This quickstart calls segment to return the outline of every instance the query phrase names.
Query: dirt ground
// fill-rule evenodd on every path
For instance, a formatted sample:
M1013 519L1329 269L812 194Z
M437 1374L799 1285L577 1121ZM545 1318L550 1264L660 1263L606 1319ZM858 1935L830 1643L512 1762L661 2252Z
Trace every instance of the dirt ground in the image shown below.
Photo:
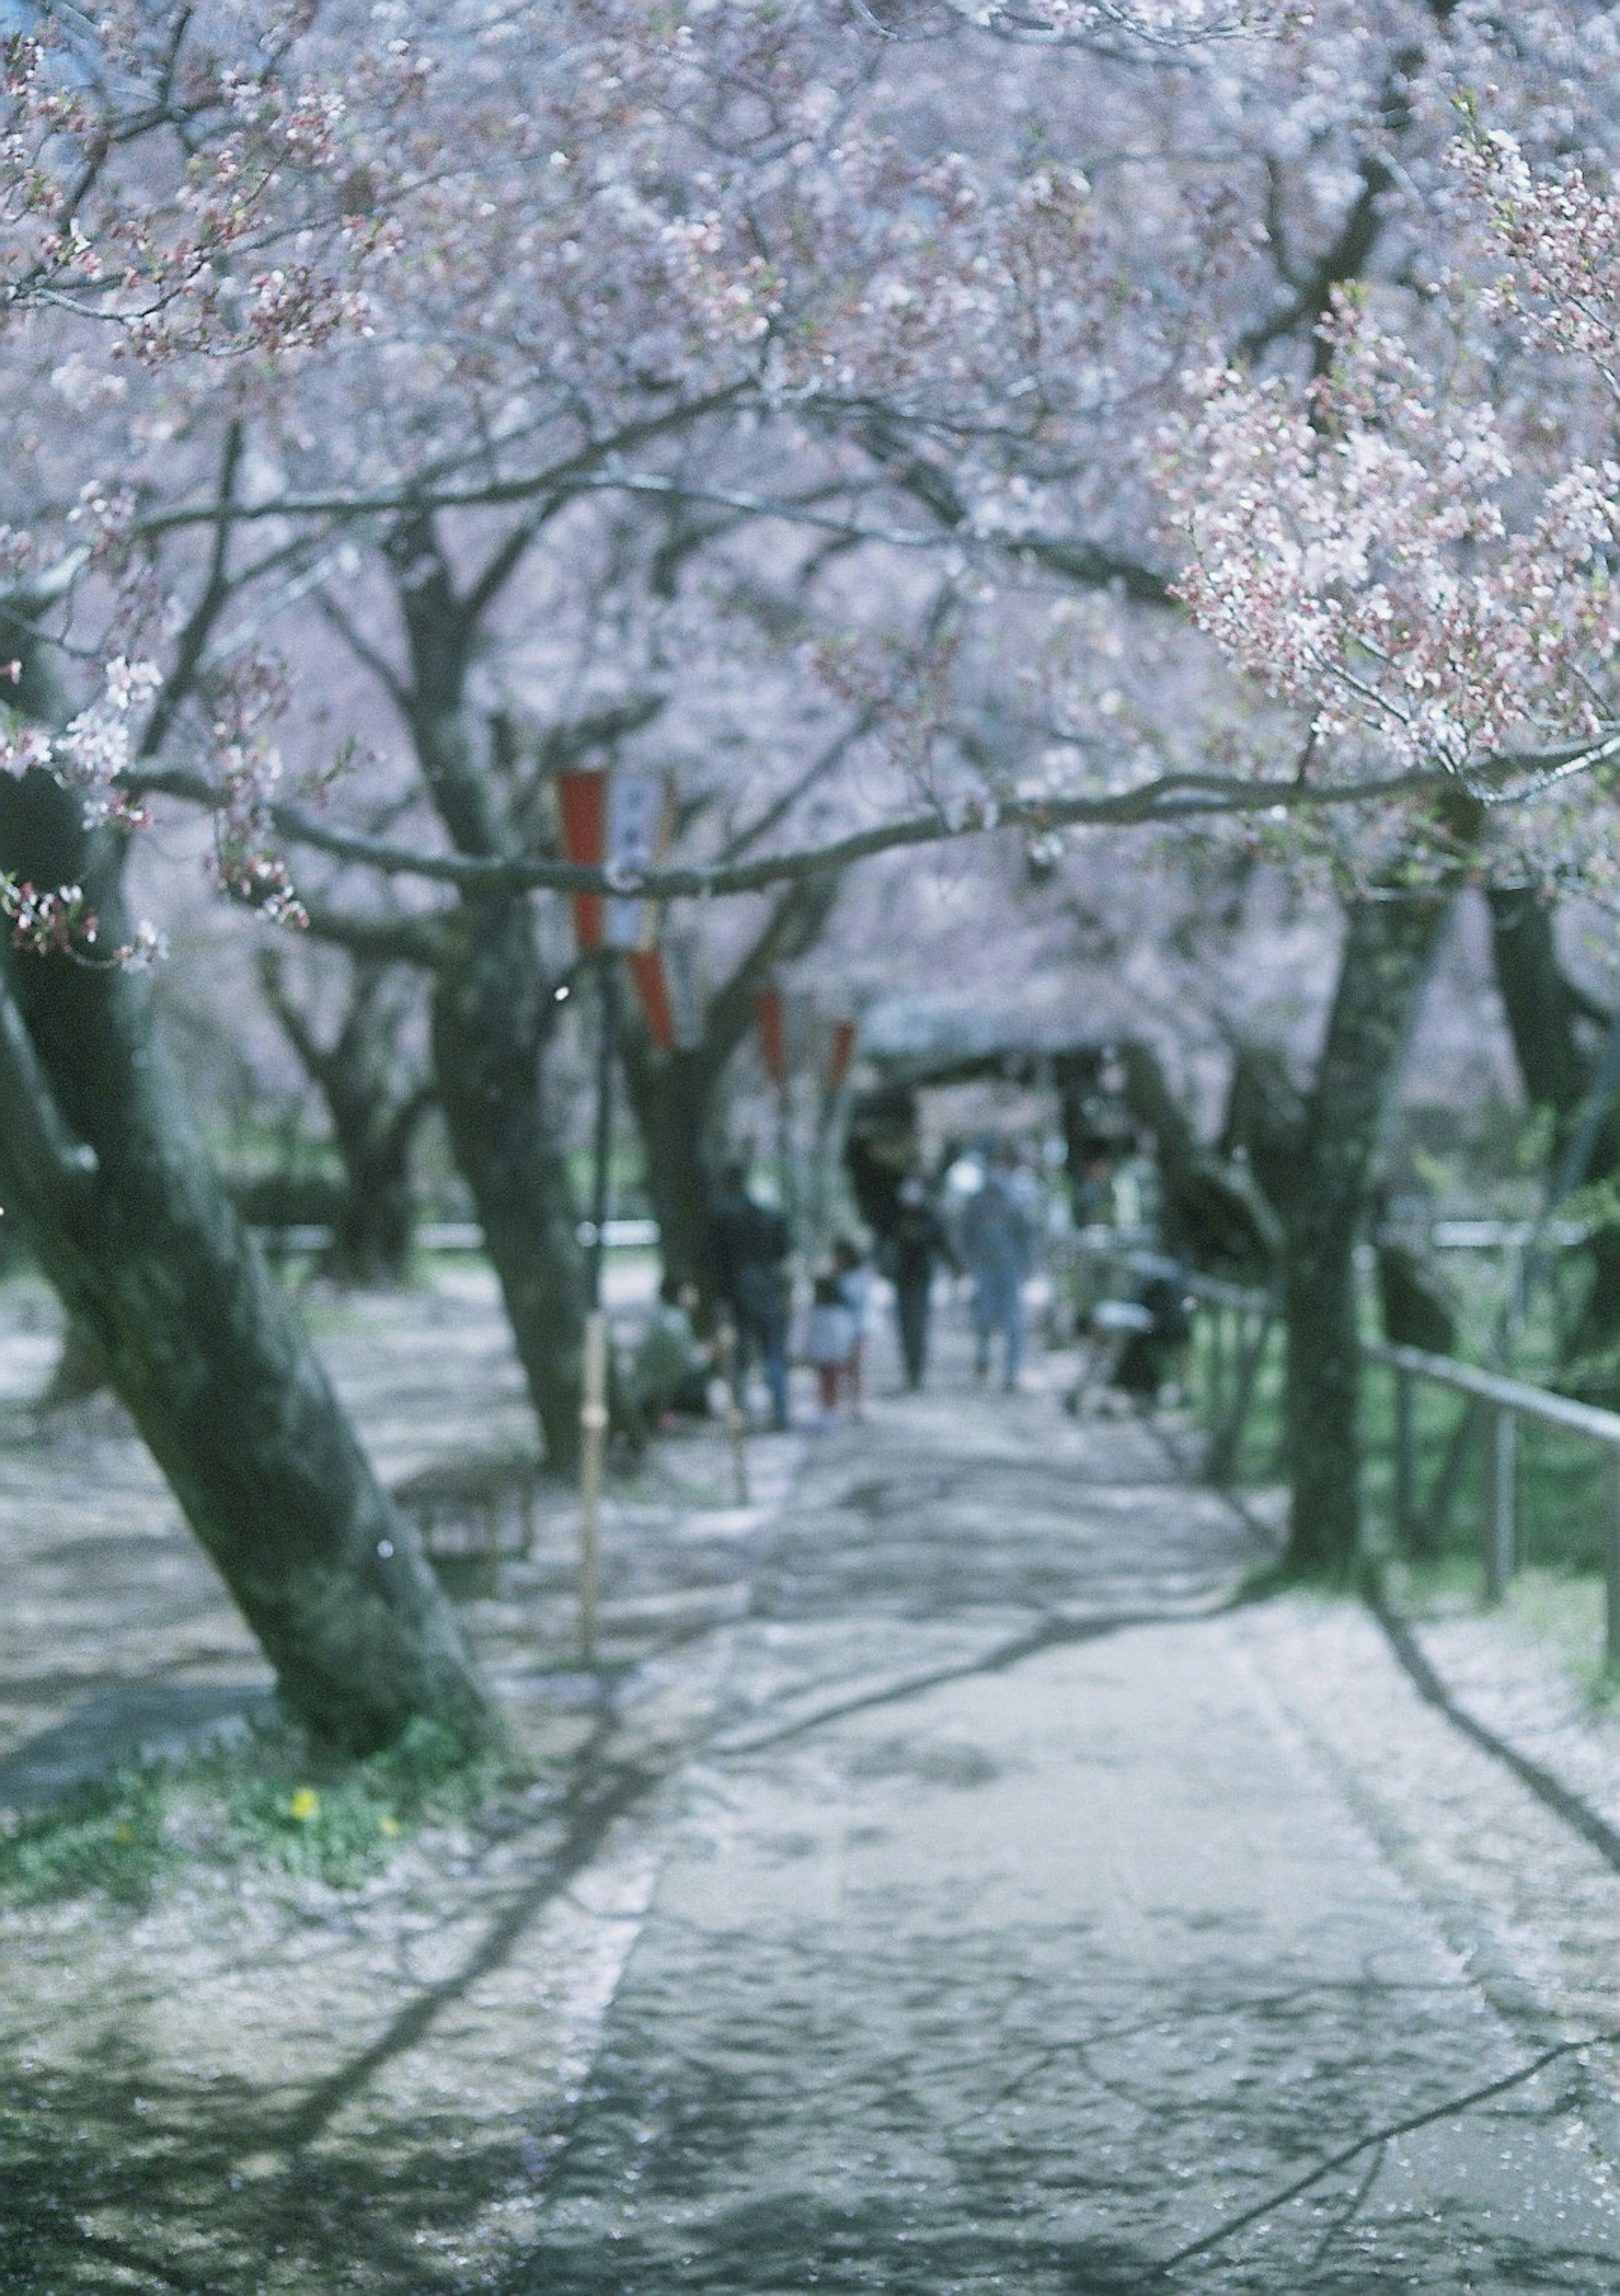
M730 1624L747 1606L747 1553L787 1488L797 1439L762 1439L751 1447L751 1506L733 1505L731 1457L716 1429L666 1439L645 1471L612 1486L600 1638L608 1695L575 1669L577 1513L567 1491L543 1490L534 1552L462 1608L531 1783L485 1824L431 1827L405 1840L384 1872L346 1890L251 1862L229 1872L182 1865L140 1911L88 1894L63 1903L0 1906L0 2291L184 2288L289 2291L470 2287L526 2237L536 2178L569 2115L651 1884L658 1796L718 1693ZM56 1355L59 1316L45 1290L24 1280L0 1293L0 1808L34 1809L111 1760L182 1752L263 1709L270 1682L256 1648L117 1406L100 1398L40 1421L32 1408ZM446 1456L528 1447L531 1423L489 1277L461 1263L421 1291L310 1303L317 1340L381 1473L392 1483Z

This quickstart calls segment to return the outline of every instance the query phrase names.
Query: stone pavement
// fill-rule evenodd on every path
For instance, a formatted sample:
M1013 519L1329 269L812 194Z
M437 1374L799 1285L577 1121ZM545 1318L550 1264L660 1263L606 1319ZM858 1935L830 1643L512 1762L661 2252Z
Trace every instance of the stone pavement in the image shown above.
M776 2296L776 2291L1125 2292L1608 2290L1620 2285L1616 2191L1573 2106L1581 2077L1573 2054L1515 2081L1555 2035L1503 2021L1274 1695L1247 1619L1217 1604L1256 1549L1218 1501L1172 1483L1162 1448L1134 1424L1067 1425L1048 1399L964 1393L881 1402L870 1424L824 1437L778 1530L732 1664L730 1710L689 1787L585 2095L540 2202L539 2236L502 2284L511 2296ZM1398 1681L1373 1639L1361 1695L1387 1702ZM1342 2162L1290 2201L1280 2196L1338 2155Z
M424 1838L357 1894L188 1873L136 1917L94 1901L2 1914L0 2289L471 2296L773 2296L785 2290L1339 2292L1620 2289L1620 2221L1604 2161L1620 2124L1606 2096L1620 2053L1567 2045L1620 2024L1620 1878L1415 1695L1363 1612L1326 1601L1223 1608L1264 1536L1180 1477L1160 1439L1130 1421L1067 1422L1048 1392L1007 1398L968 1383L963 1334L946 1321L937 1390L897 1398L883 1344L868 1424L755 1446L754 1505L733 1507L718 1433L660 1447L644 1477L615 1484L608 1521L602 1685L570 1674L572 1503L548 1499L535 1556L465 1615L542 1776L533 1807L492 1834ZM49 1362L50 1331L16 1327L0 1379L0 1784L33 1786L263 1684L252 1648L126 1431L93 1407L46 1439L19 1402ZM354 1302L323 1314L323 1347L387 1474L406 1473L438 1446L521 1434L522 1393L487 1283L467 1274L421 1300Z

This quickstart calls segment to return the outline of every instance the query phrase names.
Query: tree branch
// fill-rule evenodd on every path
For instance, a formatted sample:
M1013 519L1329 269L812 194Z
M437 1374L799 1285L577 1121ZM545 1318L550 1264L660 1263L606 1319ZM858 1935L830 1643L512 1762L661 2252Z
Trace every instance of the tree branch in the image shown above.
M244 443L244 428L239 418L228 424L223 450L218 492L226 514L215 528L207 576L200 594L178 638L174 665L159 695L142 737L141 752L145 756L157 754L200 673L211 632L232 594L228 561L237 477Z
M285 839L389 875L412 875L455 886L464 893L497 895L539 890L641 895L652 898L701 898L756 892L884 853L1012 827L1041 834L1068 826L1144 826L1219 817L1434 798L1456 789L1455 776L1437 769L1339 785L1246 780L1233 775L1186 773L1164 775L1118 794L967 801L947 811L932 808L807 848L749 861L673 865L635 875L570 864L552 857L496 857L426 852L334 826L288 803L273 808L274 823ZM144 784L214 805L224 796L192 776L146 776Z
M405 685L385 656L364 637L348 614L323 586L314 592L314 602L322 616L335 629L356 659L380 685L401 718L408 722L411 699Z
M1386 2125L1327 2158L1310 2171L1161 2260L1151 2271L1152 2279L1160 2280L1227 2242L1361 2158L1368 2151L1441 2122L1519 2087L1559 2060L1592 2047L1620 2046L1620 2032L1608 2032L1553 2045L1516 2070L1439 2104Z
M433 972L444 960L447 947L448 909L431 915L380 916L335 908L313 897L299 895L308 919L307 930L315 939L343 947L357 956L403 964Z

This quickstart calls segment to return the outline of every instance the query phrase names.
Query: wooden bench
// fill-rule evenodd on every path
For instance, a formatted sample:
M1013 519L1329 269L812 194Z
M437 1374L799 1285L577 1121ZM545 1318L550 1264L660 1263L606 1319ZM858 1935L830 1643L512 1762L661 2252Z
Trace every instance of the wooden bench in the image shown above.
M539 1467L533 1458L510 1454L455 1456L428 1465L393 1487L394 1502L412 1521L428 1556L435 1564L482 1562L487 1591L496 1592L503 1557L528 1557L532 1550Z

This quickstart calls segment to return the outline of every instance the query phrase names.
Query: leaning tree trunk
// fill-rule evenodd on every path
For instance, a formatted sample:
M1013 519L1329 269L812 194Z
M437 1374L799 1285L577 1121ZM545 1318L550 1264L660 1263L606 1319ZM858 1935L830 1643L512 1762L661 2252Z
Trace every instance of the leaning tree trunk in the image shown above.
M1444 895L1426 893L1358 902L1351 909L1337 989L1290 1183L1282 1201L1288 1366L1285 1412L1292 1495L1287 1567L1309 1571L1346 1572L1354 1563L1360 1537L1359 1355L1354 1250L1370 1202L1385 1119L1447 903Z
M562 1150L544 1119L541 1054L547 1032L549 993L538 964L528 908L521 898L465 901L453 928L452 944L434 981L432 1034L437 1089L458 1168L468 1183L552 1468L570 1473L577 1464L585 1296L585 1267Z
M1273 1208L1243 1167L1200 1144L1191 1119L1172 1092L1156 1052L1144 1042L1131 1039L1120 1047L1126 1104L1133 1117L1152 1132L1162 1199L1162 1221L1166 1246L1195 1267L1266 1281L1274 1266L1281 1241Z
M579 1457L586 1279L561 1147L548 1125L542 1095L543 1059L554 1012L524 896L465 898L451 924L446 950L436 971L432 1011L433 1074L453 1154L470 1192L552 1467L569 1473ZM430 519L405 519L390 544L413 683L401 696L426 788L441 821L459 852L493 857L516 849L516 830L467 700L466 686L480 618L526 547L520 529L506 541L468 595L461 597Z
M148 983L127 970L11 954L0 976L0 1185L69 1313L95 1337L112 1382L274 1667L285 1704L320 1735L356 1752L385 1745L414 1717L432 1717L470 1740L487 1733L492 1718L453 1616L412 1534L376 1481L304 1332L250 1242L200 1144L153 1028ZM38 774L0 781L0 865L39 884L81 882L100 917L102 948L124 937L118 857L109 840L84 836L77 798Z

